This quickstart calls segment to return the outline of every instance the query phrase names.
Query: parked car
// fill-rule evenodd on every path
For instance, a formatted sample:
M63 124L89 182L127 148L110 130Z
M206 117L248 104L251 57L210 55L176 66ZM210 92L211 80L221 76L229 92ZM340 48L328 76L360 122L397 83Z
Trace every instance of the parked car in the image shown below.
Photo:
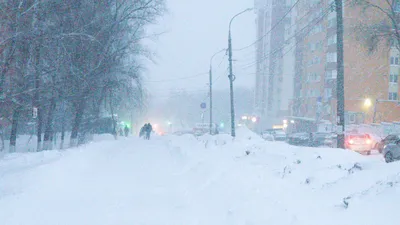
M333 141L334 135L330 133L324 132L314 132L316 133L311 133L310 138L311 136L311 140L309 140L309 146L314 147L333 147Z
M267 132L265 132L261 134L261 137L265 140L270 141L274 141L274 136L271 134Z
M336 145L336 134L334 134L326 132L313 132L309 133L303 132L301 133L295 133L288 135L288 139L287 143L293 145L299 146L318 147L335 147Z
M283 129L266 129L262 134L263 138L268 136L272 136L274 141L285 141L287 140L287 136ZM270 137L267 138L270 139Z
M384 146L382 153L386 162L389 163L400 159L400 140L398 140L398 141L390 143Z
M287 143L291 145L302 146L307 146L309 145L310 135L309 133L303 132L301 133L295 133L288 135L287 139Z
M330 147L332 148L336 148L337 146L337 134L335 133L329 133L325 138L324 146Z
M345 135L345 148L351 150L361 153L365 154L370 155L372 150L374 146L373 141L370 136L369 134L350 133Z
M395 142L400 141L400 134L392 134L390 135L389 135L383 139L379 142L376 143L375 149L376 149L381 153L382 153L385 146L391 143L397 143Z

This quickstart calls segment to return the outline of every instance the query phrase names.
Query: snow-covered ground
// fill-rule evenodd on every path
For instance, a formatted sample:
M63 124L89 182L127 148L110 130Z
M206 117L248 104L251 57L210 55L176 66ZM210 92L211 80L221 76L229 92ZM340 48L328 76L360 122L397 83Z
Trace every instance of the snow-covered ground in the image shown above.
M261 224L292 225L398 225L397 212L400 207L399 183L400 179L400 163L385 164L380 155L364 156L349 151L334 149L293 147L284 143L266 142L247 130L240 129L235 140L227 135L196 137L190 135L157 137L149 141L133 138L123 138L117 141L107 140L64 151L52 151L36 153L19 153L6 155L0 162L0 224L9 225L194 225L256 225Z

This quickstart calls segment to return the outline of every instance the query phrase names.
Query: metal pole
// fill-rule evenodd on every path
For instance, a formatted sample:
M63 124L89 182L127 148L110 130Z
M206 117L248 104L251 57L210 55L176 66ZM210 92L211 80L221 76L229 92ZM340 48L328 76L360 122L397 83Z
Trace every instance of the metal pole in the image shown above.
M343 60L344 56L343 49L343 17L342 4L342 0L335 0L336 7L337 25L337 83L337 124L339 128L338 131L337 140L338 148L344 148L344 133L345 121L344 96L344 69Z
M230 95L231 115L231 136L234 137L236 136L235 131L235 117L234 102L233 83L234 79L235 81L235 76L233 75L232 56L232 46L231 29L231 25L233 20L238 16L248 11L252 10L252 8L249 8L244 10L232 17L229 24L228 46L229 56L229 75L228 77L230 81Z
M235 118L234 101L233 84L234 78L233 74L232 61L232 45L231 34L231 30L229 29L228 45L229 55L229 73L230 89L230 97L231 115L231 136L234 137L236 136L235 131Z
M212 116L212 111L213 107L212 102L212 66L210 63L209 79L209 88L210 94L209 92L210 97L209 102L210 100L210 135L212 135L212 125L213 121Z
M212 128L213 118L212 120L213 115L212 110L213 110L212 97L212 62L214 57L218 54L225 51L226 53L226 49L223 49L217 52L211 57L210 61L209 78L209 79L210 97L210 115L210 135L212 135Z

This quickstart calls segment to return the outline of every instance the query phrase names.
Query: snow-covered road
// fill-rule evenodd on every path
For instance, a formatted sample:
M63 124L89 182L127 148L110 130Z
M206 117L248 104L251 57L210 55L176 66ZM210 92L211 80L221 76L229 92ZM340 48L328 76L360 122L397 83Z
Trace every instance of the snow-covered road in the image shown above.
M265 142L247 131L241 130L235 142L226 136L194 138L189 136L175 137L158 137L148 141L132 138L115 141L105 141L70 150L8 155L0 160L0 225L11 225L193 225L256 225L261 224L288 225L334 225L359 225L398 224L396 213L400 205L399 185L400 177L400 163L385 164L379 156L366 157L347 151L332 149L316 149L295 147L280 143Z

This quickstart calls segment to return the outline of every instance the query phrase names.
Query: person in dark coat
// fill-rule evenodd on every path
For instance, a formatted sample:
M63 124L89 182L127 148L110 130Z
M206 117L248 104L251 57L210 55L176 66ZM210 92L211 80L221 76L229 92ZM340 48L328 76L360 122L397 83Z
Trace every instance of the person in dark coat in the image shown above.
M139 133L139 137L143 137L144 136L146 131L145 132L146 128L146 124L142 127L141 128Z
M128 137L129 131L129 129L127 125L126 125L124 129L125 137Z
M152 131L152 127L150 123L149 123L144 126L146 126L145 130L146 134L146 139L149 140L150 139L150 135Z

